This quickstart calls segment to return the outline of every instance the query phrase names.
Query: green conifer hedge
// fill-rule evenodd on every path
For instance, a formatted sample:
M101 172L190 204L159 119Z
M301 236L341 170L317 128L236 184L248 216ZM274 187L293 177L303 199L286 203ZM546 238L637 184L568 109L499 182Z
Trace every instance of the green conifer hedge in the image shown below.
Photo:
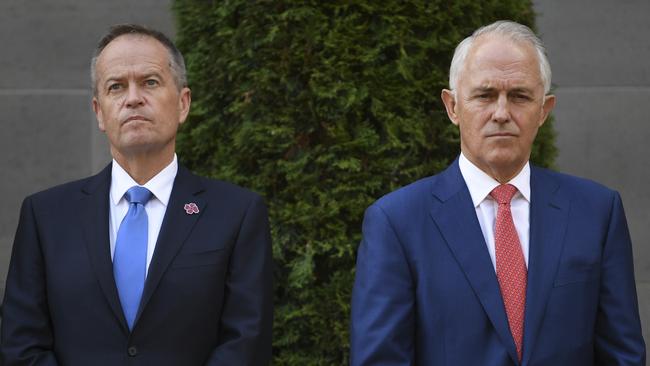
M382 195L419 178L436 173L448 165L459 153L458 129L447 120L439 95L447 83L450 58L457 43L478 27L499 19L512 19L532 26L534 19L531 1L503 0L364 0L352 1L278 0L235 0L223 1L177 0L173 3L178 25L178 43L186 58L193 95L192 112L179 137L178 150L182 162L201 174L227 180L251 188L266 197L271 219L275 266L274 365L347 365L349 349L348 334L351 289L354 275L355 252L360 240L361 223L365 208ZM539 165L550 166L555 156L552 128L548 122L539 134L532 158Z

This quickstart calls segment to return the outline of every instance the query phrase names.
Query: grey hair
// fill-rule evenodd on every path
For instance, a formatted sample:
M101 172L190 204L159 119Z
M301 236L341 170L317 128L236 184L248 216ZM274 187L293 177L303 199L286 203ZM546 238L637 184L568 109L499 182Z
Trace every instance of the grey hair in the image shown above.
M97 82L96 65L99 56L108 44L117 38L124 35L138 35L152 38L160 42L167 50L169 54L169 66L176 85L179 90L187 86L187 73L184 59L180 51L170 39L161 32L141 25L133 24L119 24L110 27L108 33L100 39L91 59L90 72L93 94L95 96L97 96Z
M463 68L468 54L475 40L483 35L495 34L507 37L514 41L520 41L527 42L535 48L539 64L540 72L545 94L550 91L552 74L550 65L546 55L545 48L542 42L529 27L512 21L505 20L501 20L480 28L457 45L451 63L449 75L449 86L452 91L456 90L457 85L460 74Z

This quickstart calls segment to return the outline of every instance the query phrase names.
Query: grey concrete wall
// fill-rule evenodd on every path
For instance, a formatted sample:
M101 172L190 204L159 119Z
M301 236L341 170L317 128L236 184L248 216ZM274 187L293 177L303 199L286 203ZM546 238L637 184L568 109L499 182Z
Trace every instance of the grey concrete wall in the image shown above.
M21 202L26 195L51 186L90 175L98 171L111 160L104 136L97 128L91 105L91 95L89 87L89 61L95 44L111 24L130 22L137 22L157 28L173 37L175 31L170 8L172 0L141 0L137 1L117 0L106 1L102 0L1 0L0 5L0 125L0 166L1 170L0 189L4 201L0 208L0 296L4 291L5 277Z
M635 267L641 314L646 342L650 342L650 161L650 38L650 2L646 0L611 1L607 0L573 0L559 1L537 0L535 4L539 32L546 45L553 73L557 105L554 111L559 151L558 168L562 171L596 180L621 192L634 245Z

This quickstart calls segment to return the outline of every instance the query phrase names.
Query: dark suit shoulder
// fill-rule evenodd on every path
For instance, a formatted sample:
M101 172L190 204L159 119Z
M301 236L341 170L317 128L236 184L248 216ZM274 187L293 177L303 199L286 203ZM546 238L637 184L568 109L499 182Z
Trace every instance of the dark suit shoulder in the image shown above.
M554 196L561 201L570 202L575 212L584 212L593 215L602 214L604 219L608 219L615 202L621 200L618 192L609 188L604 185L589 179L583 178L539 168L534 168L531 172L531 191L539 190L541 185L553 186Z
M83 192L91 186L93 182L97 182L98 175L88 177L54 186L27 196L24 201L30 201L36 209L44 210L55 209L68 205L78 200L83 196ZM109 184L108 180L105 184Z
M43 200L56 199L57 197L68 196L73 193L79 192L89 181L91 177L80 179L73 181L57 185L34 193L27 197L37 200Z
M618 192L600 183L589 179L562 173L538 167L533 167L533 176L531 180L534 181L536 175L549 179L556 182L561 190L570 192L573 197L591 198L600 197L609 199Z
M438 174L433 176L425 177L389 193L379 198L373 205L379 207L384 211L388 213L397 211L402 212L405 210L410 211L422 206L426 201L427 203L431 195L431 187L438 178Z

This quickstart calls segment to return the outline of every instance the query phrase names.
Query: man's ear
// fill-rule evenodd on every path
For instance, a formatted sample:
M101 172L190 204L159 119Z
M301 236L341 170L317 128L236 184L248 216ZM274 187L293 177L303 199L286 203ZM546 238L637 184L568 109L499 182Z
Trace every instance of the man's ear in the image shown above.
M554 107L556 102L556 97L553 95L547 95L544 97L544 101L542 107L542 117L540 122L539 123L539 128L543 125L547 118L550 113Z
M97 97L93 97L92 102L92 107L95 114L98 123L98 127L101 131L105 132L105 125L104 125L102 112L98 102Z
M445 106L447 114L449 118L453 124L458 125L458 117L455 111L456 104L456 95L454 91L446 89L443 89L441 93L441 98Z
M184 123L188 115L190 110L191 100L191 91L188 87L184 87L180 92L179 101L179 109L180 113L179 118L179 124Z

